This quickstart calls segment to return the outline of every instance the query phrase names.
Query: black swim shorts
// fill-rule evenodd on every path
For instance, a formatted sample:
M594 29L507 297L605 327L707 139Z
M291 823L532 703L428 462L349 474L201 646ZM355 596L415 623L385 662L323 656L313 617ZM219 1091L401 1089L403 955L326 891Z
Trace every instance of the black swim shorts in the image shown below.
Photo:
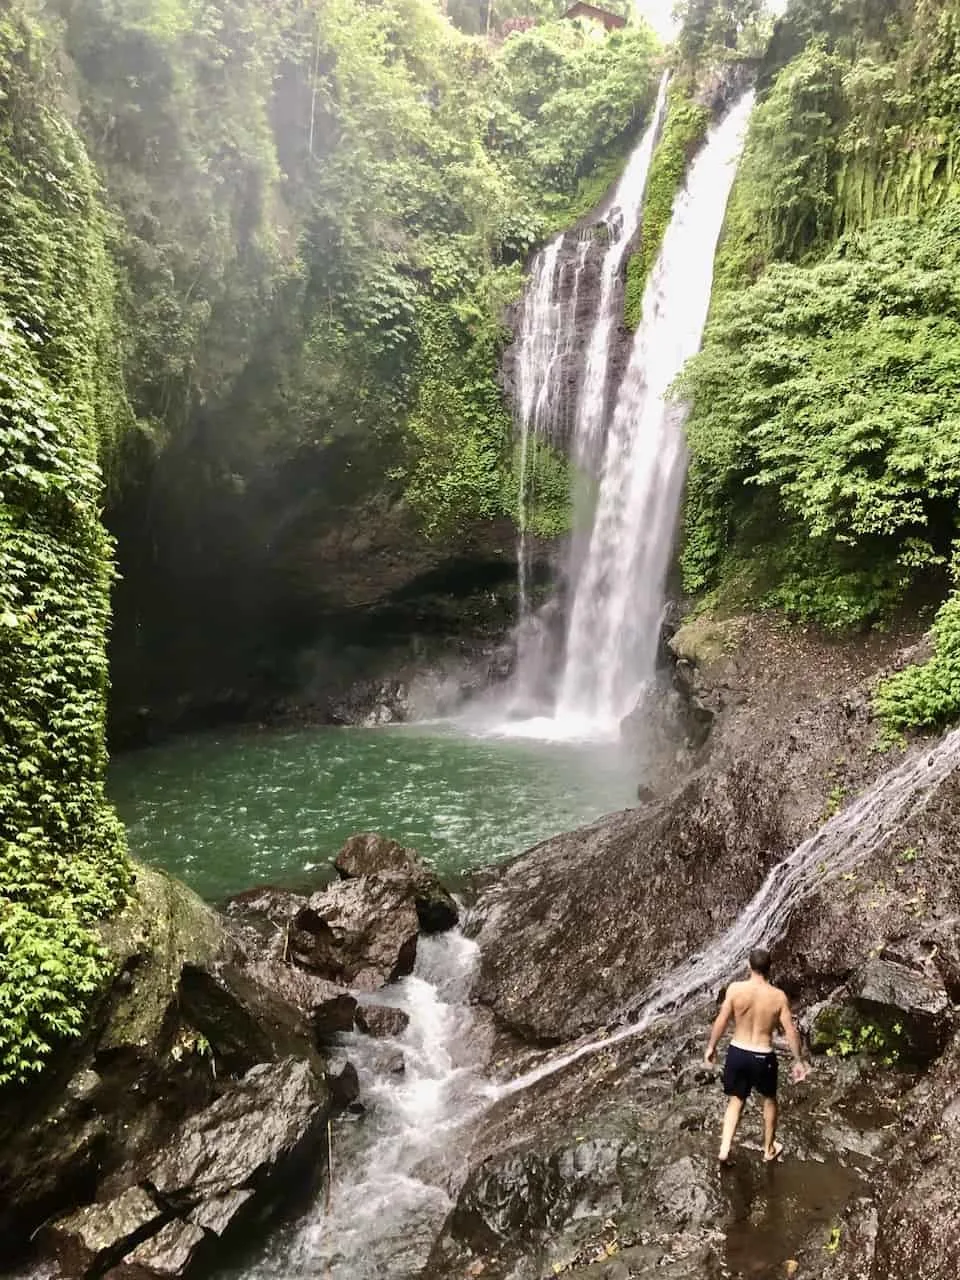
M778 1081L778 1062L775 1052L754 1052L732 1044L728 1049L723 1074L723 1088L726 1095L746 1100L753 1088L762 1096L772 1098L776 1096Z

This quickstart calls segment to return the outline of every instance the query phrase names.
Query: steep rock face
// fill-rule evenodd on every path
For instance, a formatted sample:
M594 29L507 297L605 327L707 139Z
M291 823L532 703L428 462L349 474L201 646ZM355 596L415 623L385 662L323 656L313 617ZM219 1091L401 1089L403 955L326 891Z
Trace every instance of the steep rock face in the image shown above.
M513 1031L540 1041L562 1041L604 1024L639 996L651 980L687 956L733 920L787 846L778 805L772 797L757 795L756 772L746 766L712 779L694 778L669 802L607 817L587 828L546 841L518 859L478 901L471 921L483 956L476 994Z
M45 1238L67 1276L96 1276L105 1272L129 1278L156 1275L180 1276L215 1258L218 1247L235 1235L253 1215L263 1220L277 1211L282 1195L296 1189L301 1194L315 1184L323 1167L329 1093L308 1062L287 1059L253 1068L230 1091L178 1127L155 1159L141 1170L141 1182L113 1198L87 1207L45 1229Z
M838 1280L903 1280L956 1274L959 1240L953 1132L959 1008L955 847L960 836L960 770L947 771L905 819L878 823L867 858L831 880L815 864L774 951L776 978L787 987L807 1028L828 1013L838 1018L806 1084L791 1088L783 1071L781 1130L788 1156L774 1171L759 1165L759 1114L750 1104L732 1172L720 1177L714 1165L723 1095L701 1059L714 1005L703 995L623 1041L601 1031L590 1052L498 1102L478 1126L470 1171L423 1274L431 1280L537 1280L551 1273L587 1278L654 1274L689 1280L706 1277L808 1275ZM510 1032L573 1042L541 1054L504 1037L500 1069L509 1078L582 1046L578 1033L613 1021L651 976L702 949L735 918L763 871L737 859L754 847L761 815L777 815L778 840L759 844L791 848L901 758L871 751L877 735L869 714L868 682L877 669L896 663L904 638L872 638L860 649L781 632L761 620L751 637L772 664L751 672L746 622L685 676L717 718L697 776L669 797L536 848L505 870L477 904L482 963L479 994ZM735 802L737 771L746 771L748 805ZM916 746L910 756L921 774L928 753ZM719 899L725 905L714 919L705 906Z
M233 948L213 912L183 886L160 873L138 866L134 891L125 910L104 933L117 976L102 1002L85 1042L68 1048L28 1094L20 1091L0 1101L0 1231L11 1254L50 1214L77 1199L89 1198L99 1178L155 1145L188 1110L205 1104L213 1095L213 1078L204 1045L178 1008L177 988L184 965L209 966L230 955Z

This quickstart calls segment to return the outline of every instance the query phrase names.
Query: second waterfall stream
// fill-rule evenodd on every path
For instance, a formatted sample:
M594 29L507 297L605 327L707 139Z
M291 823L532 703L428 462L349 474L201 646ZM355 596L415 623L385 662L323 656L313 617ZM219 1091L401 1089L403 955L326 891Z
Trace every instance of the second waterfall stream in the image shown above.
M669 390L688 359L699 349L711 295L714 258L753 103L753 92L745 94L712 131L692 163L645 290L641 319L620 384L614 391L610 352L615 330L614 310L622 307L622 269L636 228L666 91L664 86L651 124L615 194L610 246L602 266L601 299L589 341L583 380L571 428L559 392L558 358L573 348L570 335L578 323L577 288L565 288L558 241L539 256L531 278L519 340L519 421L524 467L538 440L567 450L592 499L570 559L560 661L529 637L537 630L530 616L521 619L516 687L524 692L548 689L548 702L535 717L499 723L496 731L545 738L613 738L654 671L665 580L674 539L685 468L684 407L671 399ZM520 547L521 607L530 610L525 546ZM550 319L545 327L528 323L533 314ZM521 496L530 490L525 476Z

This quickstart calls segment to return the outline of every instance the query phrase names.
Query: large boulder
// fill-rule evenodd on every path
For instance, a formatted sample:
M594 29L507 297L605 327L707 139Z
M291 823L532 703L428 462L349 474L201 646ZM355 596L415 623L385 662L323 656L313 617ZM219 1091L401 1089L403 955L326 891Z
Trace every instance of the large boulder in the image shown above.
M349 838L338 853L334 865L340 876L347 880L365 876L389 875L408 880L413 887L415 902L421 930L426 933L443 932L458 924L459 912L455 901L433 872L428 869L416 853L381 835L373 833L362 833Z
M330 1092L308 1063L294 1058L255 1067L222 1098L184 1122L160 1153L139 1173L139 1183L109 1200L89 1206L46 1228L46 1238L67 1277L110 1275L125 1280L186 1276L214 1259L221 1241L233 1238L250 1219L265 1220L281 1209L285 1196L294 1188L299 1202L305 1190L317 1185L325 1165L325 1136Z
M293 1058L254 1067L237 1086L205 1110L189 1118L145 1173L144 1181L161 1201L182 1214L241 1190L253 1191L260 1204L275 1202L287 1177L304 1175L313 1182L320 1176L324 1156L327 1092L322 1081L308 1062Z
M240 1075L258 1063L269 1062L288 1055L311 1057L315 1047L315 1038L301 1007L278 992L275 985L259 982L256 970L232 964L205 967L184 965L178 988L181 1009L190 1023L205 1039L221 1074Z
M371 991L412 971L416 957L418 918L411 887L405 879L386 876L365 876L358 879L340 882L312 896L294 918L289 940L290 954L296 963L331 980L344 983L360 990Z
M476 994L507 1027L541 1042L562 1041L604 1024L642 995L647 984L731 924L786 848L775 798L757 793L754 772L741 766L720 777L694 779L667 802L606 817L587 828L550 839L520 857L478 901L474 913L482 959Z
M297 1009L310 1028L316 1042L321 1045L334 1036L353 1030L358 1007L356 997L342 987L296 966L277 959L266 958L253 962L246 967L246 975L261 987L272 991L288 1004Z
M162 873L138 864L132 892L123 911L103 929L103 942L114 976L91 1018L86 1038L64 1045L45 1074L29 1090L7 1091L0 1103L0 1233L6 1257L13 1258L41 1223L92 1197L97 1181L161 1143L186 1112L209 1102L215 1084L204 1040L185 1018L177 994L184 966L212 966L234 957L235 949L215 913L181 883Z

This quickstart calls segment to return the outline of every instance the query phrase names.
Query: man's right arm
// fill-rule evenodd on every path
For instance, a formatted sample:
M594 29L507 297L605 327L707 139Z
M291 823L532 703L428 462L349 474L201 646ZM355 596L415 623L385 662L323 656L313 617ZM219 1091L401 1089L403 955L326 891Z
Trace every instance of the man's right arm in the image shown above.
M782 1001L780 1016L781 1024L790 1050L795 1060L795 1064L792 1074L794 1081L800 1081L806 1077L808 1069L803 1059L802 1043L787 999L784 994Z

